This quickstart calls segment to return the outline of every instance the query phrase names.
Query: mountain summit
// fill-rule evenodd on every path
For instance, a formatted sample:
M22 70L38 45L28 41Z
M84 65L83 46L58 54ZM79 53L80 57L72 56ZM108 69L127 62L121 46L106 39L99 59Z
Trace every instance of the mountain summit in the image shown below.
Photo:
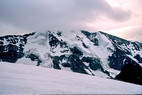
M70 71L87 74L103 77L108 78L114 78L117 76L117 80L118 79L122 79L123 80L120 75L116 76L119 74L123 67L127 64L138 64L133 66L138 66L141 70L142 60L142 43L136 42L132 42L100 31L98 32L92 32L84 31L84 30L80 32L70 31L72 32L59 32L61 31L55 32L48 31L42 32L34 32L29 34L23 35L9 35L1 37L0 38L0 61L14 63L24 63L33 65L40 66L57 69ZM141 75L142 73L139 73L141 79L142 79Z

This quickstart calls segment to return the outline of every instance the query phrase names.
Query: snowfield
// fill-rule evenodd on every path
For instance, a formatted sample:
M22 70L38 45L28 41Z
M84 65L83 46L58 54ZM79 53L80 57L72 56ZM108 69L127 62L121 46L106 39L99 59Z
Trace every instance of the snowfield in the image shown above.
M142 94L142 86L129 83L127 83L115 80L101 78L99 77L82 74L65 71L62 71L48 68L32 66L28 65L18 64L14 64L2 63L1 61L0 66L0 95L25 95L29 95L48 94Z

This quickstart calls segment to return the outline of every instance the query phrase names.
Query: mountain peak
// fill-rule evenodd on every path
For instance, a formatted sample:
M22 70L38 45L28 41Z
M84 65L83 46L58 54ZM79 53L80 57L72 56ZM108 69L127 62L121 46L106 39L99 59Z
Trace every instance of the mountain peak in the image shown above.
M17 62L19 63L23 63L23 62L27 64L32 63L31 65L41 66L51 68L70 71L87 74L94 75L102 77L110 78L114 78L120 71L122 69L124 60L128 57L132 59L137 60L137 64L141 64L142 62L142 44L137 42L132 42L113 36L108 34L101 31L95 32L91 32L83 30L81 32L75 31L67 32L63 32L59 31L55 32L50 31L36 32L29 34L13 36L13 35L6 36L0 37L0 60L3 61L15 63Z

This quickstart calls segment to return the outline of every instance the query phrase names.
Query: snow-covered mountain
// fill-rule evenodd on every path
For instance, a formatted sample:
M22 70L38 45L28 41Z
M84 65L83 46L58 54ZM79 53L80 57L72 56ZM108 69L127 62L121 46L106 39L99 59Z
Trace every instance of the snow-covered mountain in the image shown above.
M110 79L106 79L94 76L90 76L88 75L70 72L58 70L47 68L33 66L29 66L21 64L9 64L0 62L0 95L34 95L59 94L63 95L64 94L142 94L142 86L134 84L128 83Z
M12 35L1 37L0 38L0 60L2 61L16 63L22 63L45 67L58 69L76 72L93 75L103 77L110 78L114 78L119 74L121 70L124 65L129 63L132 64L138 64L138 66L142 64L142 43L128 41L115 36L110 35L103 32L91 32L85 31L77 32L73 31L69 32L56 32L46 31L44 32L35 32L30 34L22 35L24 36L18 35ZM140 73L140 78L142 81L142 73ZM119 78L117 79L121 79L123 78Z

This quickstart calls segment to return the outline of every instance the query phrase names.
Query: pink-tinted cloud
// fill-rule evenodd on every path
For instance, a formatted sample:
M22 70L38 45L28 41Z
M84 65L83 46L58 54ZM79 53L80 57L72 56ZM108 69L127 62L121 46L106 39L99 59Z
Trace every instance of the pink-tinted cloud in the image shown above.
M120 7L127 10L130 10L132 14L132 18L124 22L119 22L121 23L117 22L117 23L112 21L108 23L111 23L112 26L110 27L106 25L108 24L105 24L107 28L108 28L110 29L106 29L108 33L109 33L125 38L129 40L138 41L142 42L141 35L142 37L142 21L141 23L142 16L142 12L140 12L141 7L142 9L142 4L141 0L130 0L132 1L128 0L116 0L120 2L118 3L121 4L116 7ZM109 30L111 31L108 31Z
M17 34L24 33L23 31L28 32L32 31L31 32L39 30L46 30L46 29L67 31L74 30L80 30L84 29L94 31L100 30L105 31L111 30L115 30L120 28L129 27L134 25L138 25L142 24L142 23L140 19L142 19L142 13L140 12L141 6L142 5L141 0L112 0L115 2L115 6L106 1L108 0L0 0L0 25L1 23L0 30L5 32L3 32L3 34L12 34L14 30L14 28ZM7 24L7 28L11 27L12 31L10 33L10 29L5 29ZM0 35L2 35L2 31L1 33L0 31Z

